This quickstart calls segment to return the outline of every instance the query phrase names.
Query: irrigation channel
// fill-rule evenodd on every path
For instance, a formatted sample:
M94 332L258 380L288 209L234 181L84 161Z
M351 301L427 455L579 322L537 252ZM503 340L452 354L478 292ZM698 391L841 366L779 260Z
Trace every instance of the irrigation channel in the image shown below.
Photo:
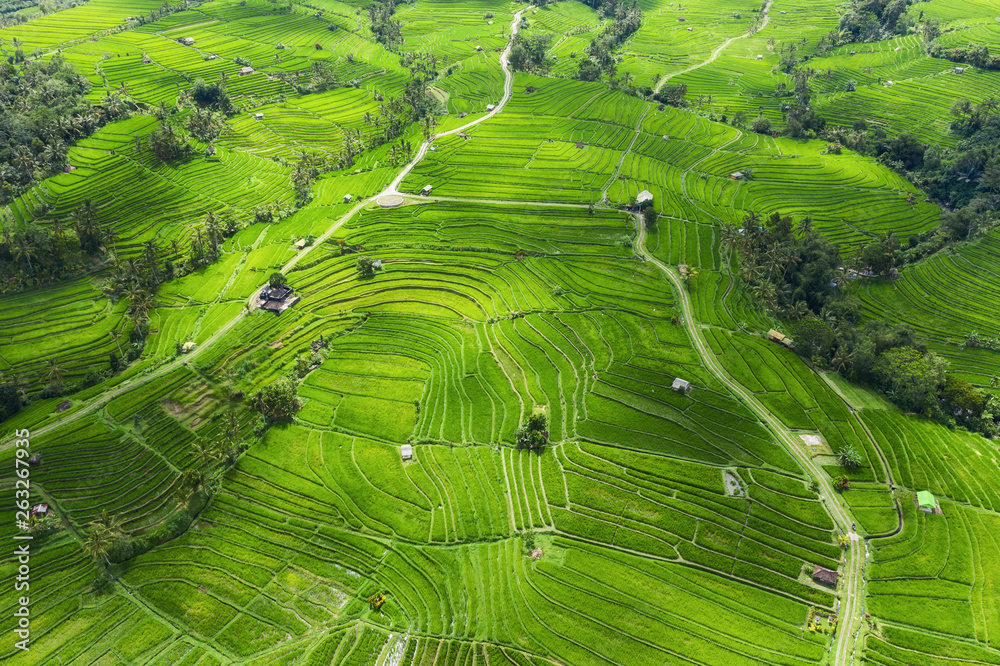
M685 324L690 333L690 338L706 369L743 401L778 438L799 463L820 486L822 503L842 532L850 536L846 557L838 629L829 664L833 666L848 666L853 663L857 634L861 626L863 579L866 557L864 540L851 529L851 518L837 500L829 479L807 454L795 435L749 391L735 380L720 364L711 350L695 317L688 291L676 268L664 264L649 253L644 246L646 232L641 217L636 215L636 250L642 259L659 268L675 287ZM330 226L311 246L306 248L281 268L282 272L288 272L313 248L319 247L359 211L385 197L408 197L397 190L402 181L425 155L436 138L464 131L500 113L512 95L513 74L507 60L515 35L519 32L522 12L530 10L530 6L515 14L511 24L511 39L499 58L505 77L504 94L492 111L460 127L432 136L423 142L415 157L383 191L359 202ZM101 407L115 397L149 383L187 363L226 334L248 314L244 311L223 326L188 355L164 364L149 373L125 382L93 399L72 413L32 432L33 437L49 432ZM456 201L517 206L527 208L538 207L589 208L586 204L556 203L438 197L420 197L419 201ZM714 60L727 45L751 34L747 33L727 40L714 51L709 59L673 75L693 70ZM764 11L766 24L770 1ZM660 86L670 76L661 79Z

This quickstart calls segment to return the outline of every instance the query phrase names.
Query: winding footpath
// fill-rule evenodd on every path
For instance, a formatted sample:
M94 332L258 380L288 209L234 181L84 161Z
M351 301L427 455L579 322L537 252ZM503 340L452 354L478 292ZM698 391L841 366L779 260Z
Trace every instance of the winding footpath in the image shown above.
M709 58L686 68L666 75L657 84L653 90L659 91L663 84L671 78L696 70L715 61L723 51L735 41L749 37L764 29L768 25L770 16L769 12L773 0L769 0L762 10L763 20L756 30L746 32L728 39L712 51Z
M720 364L708 344L696 320L688 292L676 269L655 258L645 247L645 229L640 216L635 215L637 230L635 248L641 258L659 268L676 288L683 316L694 346L706 368L734 394L740 398L780 440L799 463L819 485L824 506L842 532L851 536L846 555L838 629L829 664L847 666L853 662L857 633L861 626L862 588L865 562L864 541L850 529L851 519L839 502L827 476L813 461L798 438L748 390L733 378ZM505 76L504 93L492 111L464 125L426 139L414 157L382 192L360 201L331 225L312 245L304 249L282 267L282 272L288 272L315 248L320 247L339 229L365 207L386 196L405 196L398 189L405 178L425 155L436 138L462 132L500 113L512 96L513 75L508 60L514 37L519 31L522 13L530 8L515 13L511 26L511 38L499 59ZM32 438L42 435L99 409L118 396L152 382L189 363L233 329L249 312L244 311L221 327L189 354L167 362L146 374L125 381L85 403L73 413L32 431ZM420 201L447 201L531 207L561 207L585 209L587 204L436 197L420 197ZM671 77L692 71L715 60L722 51L734 41L750 36L751 32L729 39L713 51L710 59L669 75L659 82L657 90ZM759 30L767 26L769 1L763 10L764 18ZM13 443L0 446L0 450L11 447ZM620 161L615 172L623 165Z

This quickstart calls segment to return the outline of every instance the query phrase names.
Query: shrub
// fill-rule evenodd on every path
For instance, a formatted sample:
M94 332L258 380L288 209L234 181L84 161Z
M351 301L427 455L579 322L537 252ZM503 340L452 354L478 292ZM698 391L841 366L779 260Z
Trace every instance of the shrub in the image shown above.
M846 468L859 468L862 464L863 460L859 452L851 445L846 445L837 451L837 456L842 466Z
M361 277L371 277L374 273L374 260L369 256L366 255L359 257L356 264L357 270Z
M531 449L538 450L542 449L547 441L548 436L547 425L547 415L543 412L537 412L528 417L515 432L514 435L517 448L522 449Z
M768 118L761 116L762 117L755 118L751 124L752 131L756 133L766 134L772 132L772 123Z
M278 380L259 390L252 396L251 403L255 409L259 410L264 418L269 422L290 420L301 405L297 395L297 384L290 377Z
M63 383L57 380L49 383L45 386L42 392L42 397L47 398L58 397L62 395L63 391Z
M95 368L89 368L85 376L83 382L83 387L86 388L96 385L105 379L107 375L106 371Z

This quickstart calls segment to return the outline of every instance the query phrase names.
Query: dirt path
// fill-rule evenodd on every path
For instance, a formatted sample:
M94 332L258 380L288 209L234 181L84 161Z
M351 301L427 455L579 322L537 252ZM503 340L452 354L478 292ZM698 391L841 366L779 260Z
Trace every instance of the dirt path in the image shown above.
M767 5L762 9L763 21L757 30L753 32L749 31L745 33L728 39L715 49L712 52L709 58L699 63L690 66L686 68L666 75L657 84L654 90L658 92L665 82L673 77L691 72L715 61L724 49L725 49L735 41L749 37L766 28L769 22L769 11L773 0L768 0Z
M645 230L641 217L636 215L637 228L636 249L645 260L660 268L676 288L679 296L682 312L696 350L709 371L743 401L779 438L787 449L818 484L821 489L820 498L826 510L840 529L851 537L846 555L838 629L831 664L845 666L853 660L852 628L860 626L861 600L860 590L864 565L864 541L850 529L852 521L839 502L827 476L806 453L796 435L792 432L759 401L755 395L733 379L717 360L704 338L704 332L697 324L685 283L681 280L677 271L656 259L644 248Z
M397 189L408 174L424 156L434 140L439 137L448 136L462 132L500 113L512 95L512 84L513 74L509 67L508 56L512 47L514 38L519 31L522 13L531 9L531 5L515 14L511 24L511 37L500 57L500 63L505 76L504 91L502 98L496 103L495 108L484 115L462 126L433 136L425 140L413 160L403 168L400 173L385 190L375 197L401 194Z

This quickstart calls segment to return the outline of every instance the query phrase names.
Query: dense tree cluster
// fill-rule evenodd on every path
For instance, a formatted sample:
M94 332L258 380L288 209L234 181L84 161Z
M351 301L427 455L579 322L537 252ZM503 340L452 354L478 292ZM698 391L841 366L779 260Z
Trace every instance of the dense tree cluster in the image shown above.
M641 27L643 14L635 0L585 0L585 4L597 9L599 17L611 20L598 37L592 40L586 51L586 57L580 60L576 78L587 81L597 81L604 75L614 78L617 72L618 60L614 53L625 41Z
M945 48L938 44L933 44L927 52L933 57L943 58L960 63L964 63L980 69L1000 69L1000 56L991 55L988 46L969 43L968 47Z
M47 62L27 62L17 65L0 61L0 200L7 201L37 182L65 168L68 142L89 135L108 122L130 115L136 107L130 102L124 88L106 95L100 105L93 105L84 98L90 90L90 84L86 77L76 74L71 65L59 54Z
M201 77L195 79L189 92L190 98L201 108L208 108L226 115L232 115L236 110L228 94L224 80L218 83L208 83Z
M726 225L723 229L723 241L727 249L734 250L740 260L742 278L756 298L772 313L792 319L800 319L809 314L819 314L830 299L841 293L829 284L840 274L841 260L839 248L831 244L816 231L807 220L800 226L798 235L792 218L775 213L766 219L751 211L745 215L741 225Z
M906 34L916 21L906 12L913 0L851 0L849 7L842 15L839 26L841 43L852 42L874 42L892 38L897 35Z
M368 7L370 26L373 37L391 51L399 44L403 42L401 26L400 22L393 18L399 0L374 0Z
M514 71L521 72L532 72L542 74L548 70L550 61L546 57L546 53L551 44L552 36L546 34L523 37L520 33L514 36L513 43L509 56L509 62Z
M527 418L514 433L515 445L520 449L542 450L547 442L548 438L548 423L546 414L543 412L536 412Z
M681 107L686 106L686 102L684 98L687 92L687 87L684 83L677 85L670 85L664 86L658 91L650 95L653 101L675 107Z
M881 391L901 408L931 417L949 425L956 424L993 434L1000 415L1000 404L979 391L960 378L947 374L945 361L925 348L908 326L879 321L860 322L861 303L850 292L850 279L868 271L875 275L886 274L902 253L892 234L885 234L863 243L852 257L843 261L838 248L812 229L808 219L797 227L791 218L774 214L766 219L748 212L742 224L723 227L723 244L739 256L741 278L751 293L773 315L789 321L798 353L819 367L831 367L849 379Z
M278 421L289 421L302 404L297 397L297 384L292 378L284 377L260 389L253 394L250 400L251 405L260 412L267 423L272 423Z
M102 255L105 247L113 241L114 234L112 225L99 223L96 216L97 208L89 198L66 218L56 218L44 226L33 222L16 225L5 213L0 213L0 293L9 293L67 278L82 269L87 262ZM46 214L44 209L37 213Z
M312 199L312 184L319 175L319 169L316 162L316 158L303 151L300 155L300 160L294 165L291 177L291 183L296 193L296 202L300 207L309 203Z

